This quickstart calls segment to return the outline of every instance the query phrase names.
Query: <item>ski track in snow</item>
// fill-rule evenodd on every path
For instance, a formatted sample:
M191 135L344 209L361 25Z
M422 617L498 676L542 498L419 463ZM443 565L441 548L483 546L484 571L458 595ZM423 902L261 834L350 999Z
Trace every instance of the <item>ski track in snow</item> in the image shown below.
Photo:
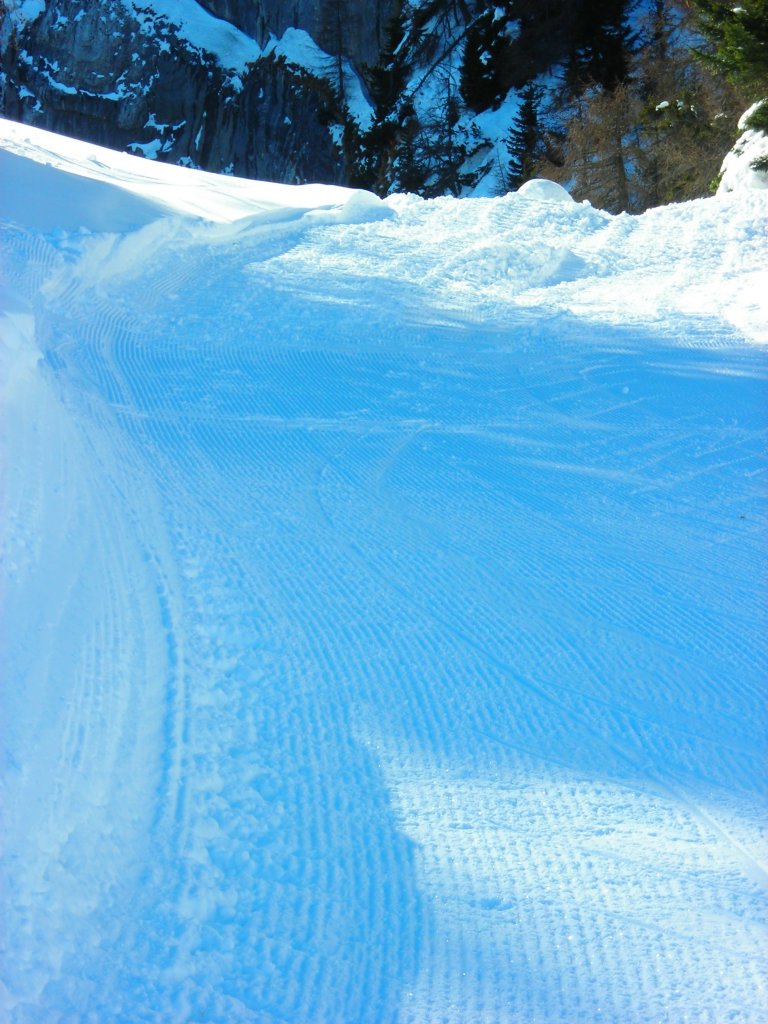
M652 314L626 288L581 316L573 304L608 271L630 274L629 247L651 245L647 222L512 200L475 206L399 200L398 218L367 223L247 227L230 235L161 221L131 235L64 241L7 229L3 262L10 307L34 322L33 362L9 400L6 538L8 669L6 744L7 887L5 1012L14 1024L62 1021L528 1024L761 1021L766 1011L765 714L765 357L713 315L687 316L683 290L659 289ZM701 241L695 229L656 264L659 275ZM540 244L520 247L520 223Z

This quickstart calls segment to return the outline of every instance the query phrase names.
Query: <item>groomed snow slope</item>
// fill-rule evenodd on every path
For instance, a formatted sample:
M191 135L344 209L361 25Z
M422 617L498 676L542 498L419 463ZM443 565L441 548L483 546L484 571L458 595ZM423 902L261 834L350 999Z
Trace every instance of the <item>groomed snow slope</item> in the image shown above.
M4 514L4 1016L13 1023L172 1024L592 1024L763 1022L768 1012L766 965L766 509L767 193L733 194L631 217L611 217L538 185L498 200L387 200L338 189L295 190L163 167L2 122Z

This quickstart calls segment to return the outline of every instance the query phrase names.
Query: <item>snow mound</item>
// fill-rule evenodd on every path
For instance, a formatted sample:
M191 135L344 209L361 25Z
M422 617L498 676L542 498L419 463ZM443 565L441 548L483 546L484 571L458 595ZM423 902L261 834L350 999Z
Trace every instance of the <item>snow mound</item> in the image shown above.
M354 224L380 221L396 218L396 213L385 201L372 193L364 191L356 191L334 213L334 220L341 224Z
M739 127L742 133L733 148L726 156L721 169L721 179L717 193L725 193L768 188L768 136L764 132L746 127L751 117L766 100L761 100L748 109L739 121ZM755 166L759 162L765 170Z
M553 181L545 179L531 179L523 184L517 191L517 195L523 195L527 198L538 201L564 203L574 203L573 198L563 186Z

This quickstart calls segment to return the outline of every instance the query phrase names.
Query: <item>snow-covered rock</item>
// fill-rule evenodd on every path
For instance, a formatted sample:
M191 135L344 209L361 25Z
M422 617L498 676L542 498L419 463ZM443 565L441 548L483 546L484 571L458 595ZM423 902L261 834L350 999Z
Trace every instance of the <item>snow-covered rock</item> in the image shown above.
M739 121L739 128L742 133L733 148L726 156L723 163L718 191L724 193L755 189L768 189L768 136L765 132L747 127L750 119L759 108L768 104L768 100L761 100L748 109Z

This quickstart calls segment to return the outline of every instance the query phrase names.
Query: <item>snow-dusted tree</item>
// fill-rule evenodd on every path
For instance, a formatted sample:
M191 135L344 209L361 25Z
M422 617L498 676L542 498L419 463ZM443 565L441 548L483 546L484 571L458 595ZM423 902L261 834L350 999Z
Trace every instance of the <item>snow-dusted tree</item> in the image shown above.
M400 143L406 139L411 130L412 108L405 109L404 90L408 75L406 60L406 43L407 33L404 14L401 9L392 19L387 28L384 46L376 65L367 69L367 81L374 112L371 125L362 140L360 167L363 185L385 195L392 185L394 164Z
M514 38L514 2L506 1L488 5L483 4L468 25L461 70L461 94L468 107L477 113L499 104L511 87L511 44Z
M701 28L713 47L712 51L698 50L699 57L723 73L727 78L743 87L750 109L740 121L740 127L746 134L742 136L732 154L743 158L746 142L751 139L749 149L754 155L748 165L763 178L768 174L768 65L768 0L740 0L737 5L709 0L693 0L699 14Z
M406 178L412 179L415 168L421 181L418 191L427 197L449 194L458 195L470 179L463 171L469 152L469 133L460 123L461 107L458 91L449 72L441 72L441 87L438 94L439 98L433 108L422 115L409 139L409 153L402 149L398 155L396 181L398 187L403 188ZM406 155L410 159L412 166L406 168Z

